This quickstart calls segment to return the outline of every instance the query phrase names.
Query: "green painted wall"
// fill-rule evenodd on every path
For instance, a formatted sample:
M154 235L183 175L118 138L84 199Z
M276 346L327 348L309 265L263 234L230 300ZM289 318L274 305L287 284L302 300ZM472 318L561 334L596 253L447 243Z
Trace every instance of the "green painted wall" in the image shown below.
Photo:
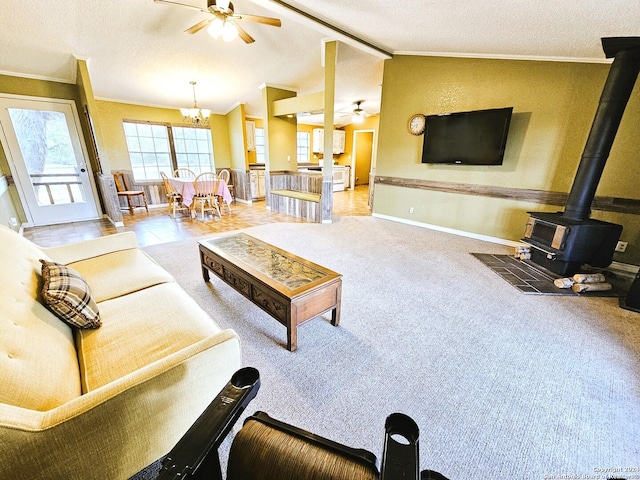
M297 94L291 91L267 86L263 88L263 103L266 114L264 119L266 162L266 169L270 171L289 170L293 171L297 170L297 120L295 116L291 118L286 117L277 117L273 116L273 102L280 99L293 97Z
M160 108L97 100L96 104L98 111L98 115L104 140L104 146L112 170L127 170L131 169L126 141L122 124L123 120L133 120L175 124L176 125L183 125L183 119L178 109ZM214 163L217 168L228 168L229 146L226 117L221 115L211 115L211 123Z
M100 118L96 114L97 108L87 64L85 60L77 60L76 82L80 101L80 120L82 125L83 133L93 172L97 173L105 171L110 171L110 165L104 144L105 142L101 127ZM91 125L84 110L85 106L91 119ZM99 153L99 160L96 156L96 149Z
M229 153L226 157L226 168L231 168L243 170L248 170L248 162L244 104L240 104L230 112L227 115Z
M51 98L65 99L79 101L78 93L76 85L58 82L34 79L0 74L0 93Z
M552 62L397 56L385 62L376 169L376 175L429 180L565 192L569 192L589 132L610 65ZM530 211L559 211L559 207L485 197L445 193L381 185L375 185L374 213L511 240L520 240ZM503 166L464 166L426 165L421 163L423 136L415 137L407 132L407 121L413 113L434 114L510 106L514 108ZM640 170L638 166L640 145L640 86L636 85L598 189L597 195L639 199ZM640 220L638 216L594 211L593 217L624 224L622 239L631 242L627 253L615 255L617 261L640 264ZM409 207L414 207L414 214L409 214Z

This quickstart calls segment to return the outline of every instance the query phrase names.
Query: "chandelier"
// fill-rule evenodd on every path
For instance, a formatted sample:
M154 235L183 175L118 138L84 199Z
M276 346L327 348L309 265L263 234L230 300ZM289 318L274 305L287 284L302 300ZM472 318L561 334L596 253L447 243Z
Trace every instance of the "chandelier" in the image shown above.
M180 108L180 111L183 117L185 123L189 123L197 127L205 127L209 126L209 117L212 111L208 109L200 109L197 105L195 89L196 82L194 81L189 82L192 86L193 92L194 104L192 108Z

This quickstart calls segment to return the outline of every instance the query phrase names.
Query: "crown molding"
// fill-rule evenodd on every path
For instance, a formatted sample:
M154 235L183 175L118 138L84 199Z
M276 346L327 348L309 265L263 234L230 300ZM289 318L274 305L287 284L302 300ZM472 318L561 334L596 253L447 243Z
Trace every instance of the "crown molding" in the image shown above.
M427 52L405 51L394 51L393 56L421 56L440 57L463 58L506 60L537 61L555 62L576 63L585 63L608 64L612 63L612 59L603 58L581 57L564 57L544 56L522 55L510 55L488 54L449 52Z
M0 70L0 75L4 75L8 76L24 78L45 81L69 84L75 84L75 80L72 80L64 78L49 77L47 76L31 74L6 71Z

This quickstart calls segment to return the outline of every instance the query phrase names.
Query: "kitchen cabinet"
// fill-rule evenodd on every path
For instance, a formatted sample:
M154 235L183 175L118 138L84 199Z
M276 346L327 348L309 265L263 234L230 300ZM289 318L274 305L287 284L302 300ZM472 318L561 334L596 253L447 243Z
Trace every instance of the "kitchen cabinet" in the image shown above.
M266 194L265 191L265 170L250 170L250 181L251 193L252 199L257 199L264 198Z
M346 137L346 132L343 130L333 130L333 154L340 154L344 153L345 149Z
M247 151L255 151L256 147L255 136L255 121L246 121L246 129L247 147Z
M344 153L346 140L346 134L344 130L333 130L333 155ZM312 147L313 153L323 153L324 149L324 129L313 129L312 134Z
M312 149L313 153L323 153L324 133L323 129L312 129Z

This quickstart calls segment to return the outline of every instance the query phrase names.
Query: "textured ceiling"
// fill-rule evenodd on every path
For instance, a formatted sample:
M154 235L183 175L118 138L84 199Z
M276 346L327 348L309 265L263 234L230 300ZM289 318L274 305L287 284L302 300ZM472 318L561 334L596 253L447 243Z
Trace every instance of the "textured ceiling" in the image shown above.
M191 36L183 31L208 16L203 13L182 7L155 3L151 0L104 0L100 2L81 0L2 0L0 10L4 25L0 29L0 72L70 82L75 80L75 57L87 59L95 95L100 98L139 104L170 107L189 106L192 102L191 80L197 81L198 105L224 114L239 103L246 103L248 115L262 116L260 85L265 84L291 88L303 95L323 90L322 39L341 38L271 0L234 0L236 12L282 18L282 28L244 22L240 23L257 41L249 46L238 39L231 43L213 39L204 31ZM300 0L287 3L393 54L446 55L581 61L604 61L599 39L604 36L640 36L640 0L539 0L535 2L520 0L348 0ZM379 108L384 60L359 48L352 43L339 45L337 70L336 111L342 111L358 100L364 100L363 109L375 113ZM206 0L182 0L192 5L205 6Z

